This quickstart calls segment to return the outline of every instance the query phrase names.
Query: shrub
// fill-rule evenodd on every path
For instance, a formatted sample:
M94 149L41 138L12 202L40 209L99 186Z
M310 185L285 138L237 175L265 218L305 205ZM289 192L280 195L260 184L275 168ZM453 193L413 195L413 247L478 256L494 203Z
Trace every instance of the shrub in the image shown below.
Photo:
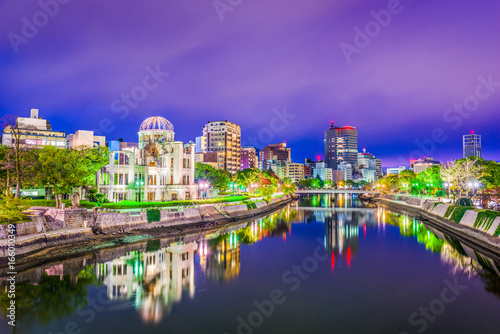
M460 223L460 222L464 215L466 211L473 209L475 207L465 206L457 206L451 215L450 220L457 222L455 223Z
M30 202L31 206L41 206L52 207L56 207L56 202L55 200L35 199ZM90 208L97 207L97 203L92 202L84 200L80 200L80 206L88 209ZM62 203L64 203L66 208L70 207L72 205L71 200L62 200Z
M183 206L187 206L199 204L212 204L232 202L242 201L251 199L247 196L229 196L219 198L204 200L184 200L161 202L144 202L126 201L122 201L118 203L107 203L102 205L103 208L116 209L145 208L156 208L160 207Z
M460 198L459 198L456 203L457 206L469 207L473 206L473 205L472 201L468 198L464 197Z
M452 213L454 208L456 207L452 205L450 205L447 209L444 216L446 218L448 218L451 214Z
M159 209L149 209L146 211L147 215L148 223L157 222L159 222L161 219L161 213Z
M500 212L497 212L489 210L480 210L475 221L473 226L480 229L484 230L488 230L491 226L492 225L494 220L498 217L500 217Z
M257 208L256 203L252 202L247 202L249 203L246 203L248 211L249 210L255 209Z

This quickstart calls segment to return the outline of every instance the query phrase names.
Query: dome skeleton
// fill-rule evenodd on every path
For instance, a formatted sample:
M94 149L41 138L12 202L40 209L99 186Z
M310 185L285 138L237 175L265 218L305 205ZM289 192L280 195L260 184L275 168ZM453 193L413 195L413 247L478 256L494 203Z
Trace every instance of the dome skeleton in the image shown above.
M174 131L174 128L171 122L164 118L162 117L156 116L154 117L150 117L143 121L139 129L139 131L147 131L151 130L156 131L160 130L169 131Z

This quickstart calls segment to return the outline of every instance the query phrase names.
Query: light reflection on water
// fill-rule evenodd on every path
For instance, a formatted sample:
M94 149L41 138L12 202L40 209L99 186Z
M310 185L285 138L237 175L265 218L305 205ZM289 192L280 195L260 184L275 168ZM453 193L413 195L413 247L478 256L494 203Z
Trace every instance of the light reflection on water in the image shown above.
M368 230L374 230L383 237L388 226L398 227L400 236L414 240L429 252L439 254L441 263L447 266L452 275L464 275L468 277L479 277L485 286L485 290L496 295L500 295L500 280L499 265L484 255L406 215L389 211L381 207L365 206L352 196L340 196L333 198L327 195L319 195L305 198L271 215L228 228L217 229L201 238L185 237L183 241L170 242L151 240L144 246L127 245L122 249L103 249L93 256L77 260L66 260L59 264L33 268L17 286L18 320L22 328L29 328L38 324L49 324L73 316L89 304L88 294L91 288L98 288L113 305L107 311L133 308L145 324L160 324L164 318L168 317L175 305L187 300L196 300L196 284L204 279L209 281L230 283L238 279L242 271L241 246L257 244L268 238L280 238L285 243L292 236L293 224L324 223L324 248L331 256L331 270L351 267L360 250L360 238L366 239ZM8 299L3 291L0 295L1 312L5 312Z

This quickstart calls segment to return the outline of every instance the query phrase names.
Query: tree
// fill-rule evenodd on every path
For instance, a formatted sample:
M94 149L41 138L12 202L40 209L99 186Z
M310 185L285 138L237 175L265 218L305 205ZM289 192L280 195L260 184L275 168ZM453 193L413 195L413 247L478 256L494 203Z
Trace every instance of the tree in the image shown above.
M411 190L417 189L416 183L418 183L414 180L416 180L417 175L414 171L410 170L403 170L399 172L398 183L398 187L401 189L406 191Z
M82 147L78 149L74 150L59 149L52 146L46 146L40 151L39 156L40 167L38 171L37 180L39 185L53 188L56 199L56 206L60 209L62 194L73 194L72 199L72 207L79 207L80 203L80 197L79 193L81 188L96 185L95 175L109 160L109 150L106 148L88 148Z
M215 188L219 189L224 190L228 189L229 184L232 178L231 174L225 170L219 170L209 165L198 162L195 166L195 181L198 182L203 181L208 182Z
M394 192L399 190L399 175L397 174L390 174L382 178L377 181L377 184L380 189L389 191Z
M469 158L457 160L448 162L441 168L440 173L441 178L445 181L456 187L459 191L461 196L462 193L467 191L467 186L469 182L473 182L478 180L482 176L482 172L484 169L484 167L478 164L478 159L474 157Z
M1 197L0 204L0 221L6 222L10 224L11 222L20 221L26 218L22 211L27 210L30 206L29 200L18 198L14 197L10 191L7 194Z
M249 184L254 184L259 182L260 175L260 171L256 168L247 168L249 169L244 169L240 171L237 171L236 176L235 174L234 180L237 184L246 188L247 188L251 185Z
M11 143L10 148L5 150L6 159L2 164L2 169L7 171L8 188L10 189L11 182L15 182L16 186L15 197L19 197L23 182L32 178L31 172L34 164L36 162L34 153L27 150L25 140L23 137L26 132L33 128L32 126L22 126L17 123L18 116L8 115L0 120L4 135L9 134L11 137Z
M417 173L416 181L419 185L419 189L425 189L434 193L438 190L442 189L442 185L443 181L441 175L441 165L433 166L418 174Z
M285 178L281 181L283 181L283 183L281 187L282 192L285 194L294 194L296 191L297 190L295 185L290 178Z

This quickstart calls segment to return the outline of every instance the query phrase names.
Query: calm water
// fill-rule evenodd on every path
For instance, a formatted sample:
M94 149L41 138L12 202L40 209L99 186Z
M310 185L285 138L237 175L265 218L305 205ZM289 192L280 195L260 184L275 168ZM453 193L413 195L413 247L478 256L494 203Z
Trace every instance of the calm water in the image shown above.
M158 241L150 241L147 246L126 245L67 260L60 263L34 267L17 276L25 282L17 282L17 297L18 317L15 333L322 333L498 333L500 329L500 265L457 241L431 230L413 218L375 207L365 207L359 201L341 196L332 202L329 196L311 196L267 217L215 232L200 239L196 236L188 236L161 249ZM5 312L7 300L6 293L0 294L1 312ZM11 332L11 327L5 324L4 315L0 327L0 331Z

